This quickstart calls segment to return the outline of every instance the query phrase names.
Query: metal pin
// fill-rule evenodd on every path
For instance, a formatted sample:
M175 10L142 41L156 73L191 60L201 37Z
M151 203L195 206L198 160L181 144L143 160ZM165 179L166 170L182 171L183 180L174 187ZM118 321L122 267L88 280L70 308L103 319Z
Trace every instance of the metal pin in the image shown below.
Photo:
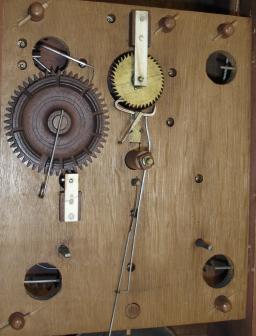
M41 66L49 73L51 73L51 72L41 61L40 62L38 58L42 57L40 56L33 56L33 60L39 64Z
M65 58L73 61L84 67L89 67L94 69L94 67L80 60L74 58L70 56L55 49L45 45L42 45L41 47L52 52Z
M212 251L213 250L213 246L210 244L206 242L203 239L199 238L201 239L197 239L195 242L195 246L201 248L203 248L209 251Z
M115 291L115 296L110 323L109 329L108 336L111 336L113 328L119 296L122 293L128 293L130 289L132 273L132 267L129 268L128 281L126 289L122 290L121 289L123 275L125 268L127 255L128 251L128 247L131 239L131 247L132 245L130 257L128 263L132 266L135 251L137 231L138 231L139 216L141 207L141 203L144 191L146 175L147 175L146 169L143 173L139 189L136 194L135 201L135 205L133 210L133 214L137 214L132 216L130 225L125 243L125 247L122 259L120 271L118 281L117 287ZM151 151L151 140L148 127L147 117L145 117L145 126L148 144L148 150Z
M57 145L57 143L61 127L62 120L63 118L64 110L61 110L60 118L58 124L58 126L56 134L55 139L51 156L50 163L49 165L47 174L45 180L41 185L40 192L39 191L39 196L40 198L44 198L47 188L49 178L51 171L51 170L53 163L55 152Z
M212 267L216 270L229 270L234 269L230 266L218 266L216 267Z
M61 281L59 280L26 280L25 279L24 284L33 284L48 283L58 283Z

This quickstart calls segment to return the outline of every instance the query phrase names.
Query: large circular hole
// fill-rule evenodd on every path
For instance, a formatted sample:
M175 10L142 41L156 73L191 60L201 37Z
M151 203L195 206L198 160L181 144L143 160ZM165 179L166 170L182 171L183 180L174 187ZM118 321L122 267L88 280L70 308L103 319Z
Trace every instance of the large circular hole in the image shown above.
M230 283L234 276L234 267L232 262L230 259L223 255L215 255L207 261L203 268L203 277L206 282L210 287L217 288L222 288L226 286Z
M68 59L61 54L67 55L69 56L70 54L68 46L61 40L55 37L47 37L38 41L35 45L32 52L33 61L35 66L40 70L45 72L49 72L51 71L56 72L59 70L64 70L68 65Z
M234 59L229 53L222 51L217 51L213 53L209 56L209 57L206 64L206 71L208 76L214 83L223 85L228 83L232 81L235 77L237 68L236 67L236 63Z
M25 276L24 283L25 288L27 293L33 298L39 300L47 300L53 297L61 290L62 280L61 274L59 270L54 266L48 263L41 263L33 266L28 270Z

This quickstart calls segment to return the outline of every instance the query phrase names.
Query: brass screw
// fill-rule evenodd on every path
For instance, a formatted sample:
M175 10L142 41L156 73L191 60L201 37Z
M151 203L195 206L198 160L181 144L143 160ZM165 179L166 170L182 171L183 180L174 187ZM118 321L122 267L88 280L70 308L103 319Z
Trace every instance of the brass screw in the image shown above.
M18 67L18 69L23 70L25 70L27 67L27 62L23 60L19 61L17 65Z
M23 49L27 47L27 40L22 38L23 39L19 39L17 44L19 48L22 48Z

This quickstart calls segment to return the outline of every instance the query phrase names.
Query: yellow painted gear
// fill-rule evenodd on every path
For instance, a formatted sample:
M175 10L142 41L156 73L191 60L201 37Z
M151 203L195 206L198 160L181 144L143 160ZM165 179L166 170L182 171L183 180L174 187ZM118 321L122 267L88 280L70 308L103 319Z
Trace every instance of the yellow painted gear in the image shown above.
M111 82L112 93L115 99L122 99L125 105L133 109L140 110L144 109L153 105L160 97L163 91L164 83L164 75L162 69L155 59L151 56L148 56L148 85L144 87L135 87L133 83L134 65L134 52L129 52L122 55L116 60L112 66L111 74L110 78Z

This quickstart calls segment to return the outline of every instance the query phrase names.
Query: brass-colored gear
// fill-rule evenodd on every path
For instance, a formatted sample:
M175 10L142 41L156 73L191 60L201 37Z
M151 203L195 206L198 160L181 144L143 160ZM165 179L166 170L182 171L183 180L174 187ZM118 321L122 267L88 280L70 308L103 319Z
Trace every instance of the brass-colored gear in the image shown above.
M148 56L148 85L144 87L135 87L133 83L134 69L134 52L129 52L120 56L112 65L110 72L110 78L111 92L115 100L116 99L120 99L124 101L124 105L133 109L138 110L142 110L151 106L159 99L163 91L164 85L164 75L161 67L158 63L152 56Z

